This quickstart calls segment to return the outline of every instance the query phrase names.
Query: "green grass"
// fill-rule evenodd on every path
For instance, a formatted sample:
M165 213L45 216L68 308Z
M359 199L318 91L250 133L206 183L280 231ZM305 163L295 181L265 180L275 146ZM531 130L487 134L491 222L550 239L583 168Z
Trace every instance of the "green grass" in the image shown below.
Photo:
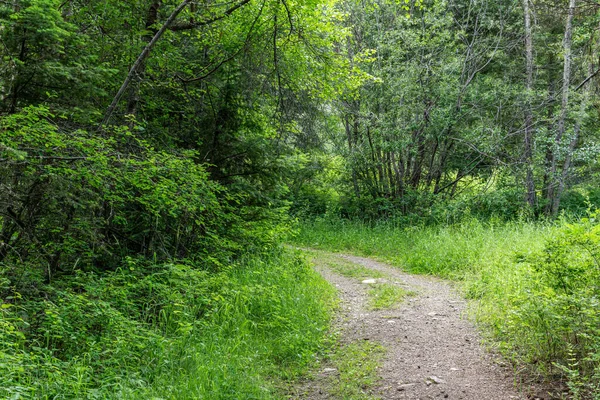
M82 275L74 282L55 283L62 290L48 293L48 302L33 304L23 303L0 310L0 398L75 399L275 399L283 396L280 388L293 381L315 365L318 354L326 352L333 345L327 335L335 299L335 291L300 258L287 252L275 252L257 257L251 257L219 273L210 273L185 265L161 266L157 273L140 273L141 266L108 276ZM36 330L28 329L23 317L36 310L39 314Z
M333 365L337 367L339 374L335 379L330 388L330 393L334 398L348 400L367 400L380 398L371 393L371 389L379 381L378 369L381 365L386 350L380 344L369 341L362 341L344 345L339 348L332 356Z
M472 219L456 225L420 227L405 227L384 223L370 226L359 222L336 220L320 220L302 223L294 244L305 247L312 247L333 252L344 252L377 258L408 272L438 276L456 281L459 289L470 301L470 314L488 336L491 343L516 363L530 366L550 376L557 372L556 363L567 366L570 345L563 334L568 328L561 325L568 321L584 325L568 313L582 301L574 299L565 304L553 303L553 289L549 288L546 276L535 265L544 261L546 244L560 229L558 224L514 222L502 224L483 223ZM585 373L600 376L600 369ZM381 295L378 303L387 301L387 295ZM581 336L569 334L576 337L574 343L581 343ZM585 335L595 335L589 329ZM593 352L589 357L598 357Z
M541 250L545 240L555 229L549 224L510 223L498 225L485 224L473 219L458 225L427 227L402 227L387 223L382 223L372 226L359 222L340 220L322 220L300 223L300 233L294 240L296 245L334 252L344 252L377 258L414 273L435 275L458 280L463 279L471 272L482 270L482 265L487 266L503 264L507 261L511 261L516 252L524 256Z
M317 250L310 249L308 250L304 250L309 257L315 264L324 266L338 274L346 277L359 279L374 278L384 278L388 275L380 271L370 269L339 257L339 255Z
M376 310L393 309L402 303L408 295L409 296L414 294L396 285L385 283L379 283L372 286L367 292L369 298L368 305L371 310Z

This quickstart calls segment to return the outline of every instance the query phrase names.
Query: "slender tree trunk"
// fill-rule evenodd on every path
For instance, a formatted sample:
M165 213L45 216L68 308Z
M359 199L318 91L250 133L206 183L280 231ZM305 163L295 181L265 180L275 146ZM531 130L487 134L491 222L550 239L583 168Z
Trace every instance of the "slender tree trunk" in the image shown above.
M360 193L355 165L353 144L352 135L349 118L348 114L344 118L345 129L347 137L348 146L350 155L351 165L351 170L353 185L356 197L360 199Z
M431 190L431 185L434 178L435 170L435 162L437 153L439 146L439 139L436 138L432 145L431 155L426 181L426 186L427 190Z
M563 166L561 175L558 184L556 195L556 200L553 204L554 207L552 211L555 216L558 211L562 194L564 191L570 170L572 161L573 153L579 141L581 130L581 118L578 118L574 127L574 132L568 147ZM588 81L583 84L583 90L584 90L580 106L580 115L583 115L586 109L591 93L591 82ZM593 76L595 68L594 62L598 60L598 48L592 44L593 48L591 61L588 65L588 76Z
M525 32L526 73L526 82L527 98L525 114L524 154L524 161L526 173L526 181L525 185L526 193L526 201L531 209L535 208L536 199L535 184L533 170L533 143L534 139L533 118L531 107L531 100L533 88L533 71L534 67L533 52L532 33L529 0L523 0Z
M562 144L562 139L565 132L565 126L568 112L569 100L569 93L571 77L572 57L571 51L573 18L576 4L576 0L569 0L569 5L564 37L563 44L564 61L563 70L563 78L561 102L561 108L554 145L555 145L551 161L550 176L551 182L549 188L549 201L547 210L547 214L554 216L557 215L560 201L558 198L559 195L558 190L560 179L557 175L557 169L559 160L560 148Z
M441 179L443 174L447 159L454 145L455 141L444 140L442 143L442 150L440 153L438 167L437 165L435 176L435 182L434 187L433 194L437 194L444 188L441 188ZM450 132L448 130L448 135Z
M388 181L390 198L394 198L397 194L397 191L395 186L393 168L393 164L391 156L391 152L387 152L385 153L386 165L386 169Z
M556 215L558 211L562 194L564 191L569 172L571 166L572 156L578 141L579 141L580 129L581 126L579 122L574 126L574 133L572 138L569 144L563 165L561 174L559 178L554 201L552 204L552 215ZM581 105L582 112L585 108L585 101L583 101Z
M396 185L396 195L401 198L404 194L403 175L403 165L401 161L401 156L400 160L396 161L396 156L394 150L390 154L390 161L394 169L395 175L396 175L395 179Z
M139 100L139 93L141 84L145 75L146 67L146 60L143 60L138 67L130 85L129 94L127 102L126 114L135 116L137 115ZM153 35L155 35L157 31L154 26L158 20L158 12L161 6L161 0L153 0L148 10L145 25L145 29L147 33L142 36L142 41L147 45L152 39Z
M544 166L544 173L542 185L542 196L546 201L545 210L550 199L550 189L552 180L550 172L553 154L553 150L551 145L547 145L545 153ZM554 98L556 94L555 82L553 77L549 77L549 84L547 96L547 106L546 104L547 113L546 117L547 123L547 132L553 132L555 128L554 116L555 110Z

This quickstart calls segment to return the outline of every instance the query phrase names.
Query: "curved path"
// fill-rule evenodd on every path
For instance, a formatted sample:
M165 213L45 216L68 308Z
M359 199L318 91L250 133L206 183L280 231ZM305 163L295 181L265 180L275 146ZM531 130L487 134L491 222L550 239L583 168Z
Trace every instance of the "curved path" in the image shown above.
M344 315L340 318L342 341L373 340L384 346L387 350L384 362L379 371L380 379L378 386L371 391L375 398L388 399L409 399L496 400L519 399L551 399L546 395L541 395L532 388L518 390L513 371L495 362L490 354L482 348L479 335L474 327L465 317L466 304L447 282L432 277L412 275L370 259L346 255L327 255L385 274L386 278L377 279L374 284L385 282L401 286L415 293L412 297L407 298L402 305L392 310L372 311L368 310L366 289L373 283L365 283L363 279L354 279L340 276L315 260L317 270L338 289ZM312 390L307 390L301 398L314 399L335 398L328 395L326 389L318 386L324 383L315 380Z

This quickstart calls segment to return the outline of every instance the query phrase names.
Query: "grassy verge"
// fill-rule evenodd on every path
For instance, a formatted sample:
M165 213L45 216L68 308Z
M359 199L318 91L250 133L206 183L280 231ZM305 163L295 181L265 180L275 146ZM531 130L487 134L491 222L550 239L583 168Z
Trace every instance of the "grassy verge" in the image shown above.
M512 223L501 225L488 225L473 219L459 225L428 227L400 227L390 224L382 223L372 226L359 222L340 220L320 220L301 224L301 232L295 239L296 245L331 251L346 251L365 256L373 256L414 273L437 275L447 278L464 279L470 272L483 270L482 265L497 265L513 259L516 253L524 256L535 253L543 248L545 241L555 229L550 225L519 223Z
M363 400L376 399L379 398L371 394L370 390L377 382L379 378L377 370L380 366L386 350L379 344L367 341L345 344L339 348L332 356L332 362L338 368L339 373L332 385L329 393L336 398L347 400Z
M457 281L465 296L471 300L472 315L492 340L490 342L516 363L527 366L553 380L562 379L569 387L574 398L600 398L600 307L597 300L600 296L600 267L600 226L597 215L578 223L536 224L516 222L497 225L471 220L456 225L429 227L398 227L384 223L374 226L345 221L322 221L306 222L301 225L301 232L295 240L297 245L335 251L341 251L375 257L414 273L437 275Z
M188 265L146 266L131 264L129 268L106 275L82 274L63 282L55 281L44 301L30 302L23 298L5 299L0 304L0 398L81 399L264 399L279 398L278 386L304 373L315 361L315 355L331 345L326 337L335 292L304 261L285 252L277 251L260 257L252 257L219 273L208 273Z

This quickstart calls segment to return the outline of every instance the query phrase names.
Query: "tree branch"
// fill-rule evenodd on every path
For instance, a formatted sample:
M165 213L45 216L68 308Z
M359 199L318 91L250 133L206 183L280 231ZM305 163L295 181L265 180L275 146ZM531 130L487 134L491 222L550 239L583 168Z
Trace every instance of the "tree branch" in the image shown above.
M575 88L575 91L579 90L582 87L590 80L594 77L599 73L600 73L600 68L598 69L586 78Z
M140 66L148 56L151 50L155 44L160 38L179 14L192 0L184 0L171 14L159 31L153 36L151 40L146 46L136 60L129 72L125 80L108 108L100 125L107 125L109 122L120 100L127 89L131 81L137 72L137 71Z
M222 60L214 67L203 74L203 75L192 78L187 79L177 75L175 77L184 83L189 83L199 81L205 79L211 75L218 70L221 66L230 61L240 54L248 45L250 41L251 35L257 22L262 14L265 2L263 2L259 11L257 15L253 21L249 29L243 44L235 53L228 57Z
M183 24L178 24L168 27L172 31L178 31L194 29L203 26L209 25L224 18L228 16L238 9L250 2L252 0L242 0L241 2L236 4L227 10L222 14L218 16L205 20L196 22L192 22Z

